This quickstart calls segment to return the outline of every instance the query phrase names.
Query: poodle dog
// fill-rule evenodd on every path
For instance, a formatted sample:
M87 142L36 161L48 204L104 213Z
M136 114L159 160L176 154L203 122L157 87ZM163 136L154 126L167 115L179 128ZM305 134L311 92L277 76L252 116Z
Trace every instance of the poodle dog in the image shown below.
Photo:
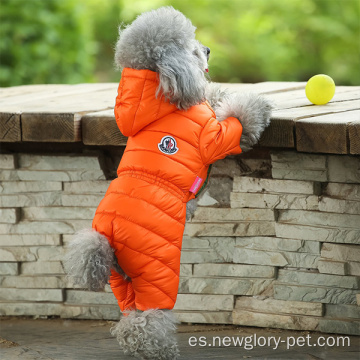
M77 233L66 256L65 268L76 284L94 291L100 291L109 281L122 313L121 319L111 330L125 353L145 359L178 359L179 352L175 334L177 322L172 312L178 292L181 246L186 217L186 204L197 196L206 183L211 164L225 156L249 150L259 139L270 120L271 106L268 101L257 95L243 95L224 91L207 80L208 64L210 50L195 39L195 27L182 13L171 7L164 7L141 14L130 26L120 30L116 47L115 62L122 71L114 112L119 129L129 140L117 171L118 177L112 181L96 212L91 229Z

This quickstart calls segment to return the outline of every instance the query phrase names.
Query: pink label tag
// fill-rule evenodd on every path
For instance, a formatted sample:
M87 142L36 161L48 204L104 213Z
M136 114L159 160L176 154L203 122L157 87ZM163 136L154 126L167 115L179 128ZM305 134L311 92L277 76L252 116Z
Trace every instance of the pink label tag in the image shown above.
M202 183L203 179L199 177L196 177L196 179L192 185L189 191L193 193L196 193L200 187L201 183Z

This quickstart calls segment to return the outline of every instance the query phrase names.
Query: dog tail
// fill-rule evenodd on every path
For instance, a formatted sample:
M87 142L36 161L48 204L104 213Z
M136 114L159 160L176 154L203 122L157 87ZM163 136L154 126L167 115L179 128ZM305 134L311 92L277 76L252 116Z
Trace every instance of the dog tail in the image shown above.
M107 238L93 229L85 229L76 233L69 246L63 261L65 270L69 277L73 280L74 284L92 291L102 291L109 280L112 268L118 272L126 278L125 274L118 264L115 256L114 251L111 247Z

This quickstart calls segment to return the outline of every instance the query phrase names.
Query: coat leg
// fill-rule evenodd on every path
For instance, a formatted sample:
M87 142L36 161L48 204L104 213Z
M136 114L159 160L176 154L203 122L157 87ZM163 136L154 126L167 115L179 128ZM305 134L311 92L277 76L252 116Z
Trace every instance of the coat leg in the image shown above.
M118 302L120 308L122 312L129 310L135 310L135 295L131 281L124 279L124 277L113 270L111 270L110 283L111 288Z

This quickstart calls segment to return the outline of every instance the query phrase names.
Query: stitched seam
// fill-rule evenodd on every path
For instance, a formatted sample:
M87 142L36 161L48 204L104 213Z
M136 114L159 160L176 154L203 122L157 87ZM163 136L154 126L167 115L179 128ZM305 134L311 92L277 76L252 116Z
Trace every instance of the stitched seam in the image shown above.
M160 156L162 156L161 154L153 150L143 149L130 149L126 151L128 152L132 152L139 151L150 152ZM192 173L195 175L197 175L196 174L192 169L181 162L169 156L168 158L173 161L183 166L187 169Z
M195 149L197 150L200 148L192 144L188 141L184 139L177 135L171 135L185 142L191 146ZM143 131L152 132L166 134L167 134L167 132L159 130L152 130L146 129Z
M140 107L140 103L142 102L143 94L144 96L144 91L146 80L149 80L146 78L144 79L143 80L143 84L141 94L141 96L138 103L136 111L134 115L133 122L131 130L131 134L133 133L134 123L135 125L135 120L137 116L138 111Z
M172 243L171 240L166 239L164 236L157 233L138 223L119 214L115 212L112 212L103 210L96 213L100 214L98 213L109 214L114 214L115 216L116 217L121 218L126 221L130 222L138 226L163 239L173 246L180 250L181 250L180 248Z
M174 301L174 299L160 288L156 285L148 281L143 278L140 278L144 281L152 286L156 288L166 296L171 299L171 301L175 302Z
M171 183L155 175L150 174L146 172L138 170L121 170L118 174L118 178L120 178L120 176L125 176L127 175L144 181L150 184L152 184L164 189L181 200L182 200L185 195L183 191L179 188L177 186L173 185L177 190L166 184L170 184L172 185Z
M232 150L236 149L239 145L237 145L227 151L218 155L217 157L220 156L224 156L222 155L226 156L232 152ZM214 162L211 162L206 164L207 166L213 163Z
M123 246L126 247L131 250L135 252L146 256L161 263L162 264L167 268L168 268L178 277L179 275L169 266L162 261L148 254L144 253L141 252L135 249L134 249L127 245L122 243Z
M182 225L186 225L185 224L178 220L176 218L169 214L159 207L148 201L139 197L133 196L123 192L117 191L111 191L107 193L110 194L118 194L127 196L134 199L143 201L148 204L154 207L159 210L163 213L168 216L175 221Z
M124 77L125 79L128 78L140 79L149 81L154 82L158 82L158 80L145 77L145 78L141 76L136 77L138 76L126 75Z
M186 118L187 119L188 119L200 127L202 127L202 124L197 122L193 119L191 117L187 116L181 112L181 109L180 111L176 111L175 113L181 116Z
M163 103L162 101L159 101L159 105L156 113L156 119L160 118L159 117L160 110ZM157 87L157 89L155 93L155 98L157 99L156 93L158 89ZM161 85L157 86L159 87Z
M209 123L213 118L210 118L206 123L200 133L199 138L199 145L200 149L202 149L202 140L201 142L202 135L205 129ZM200 154L203 164L206 165L206 164L203 157L202 151L200 150Z

